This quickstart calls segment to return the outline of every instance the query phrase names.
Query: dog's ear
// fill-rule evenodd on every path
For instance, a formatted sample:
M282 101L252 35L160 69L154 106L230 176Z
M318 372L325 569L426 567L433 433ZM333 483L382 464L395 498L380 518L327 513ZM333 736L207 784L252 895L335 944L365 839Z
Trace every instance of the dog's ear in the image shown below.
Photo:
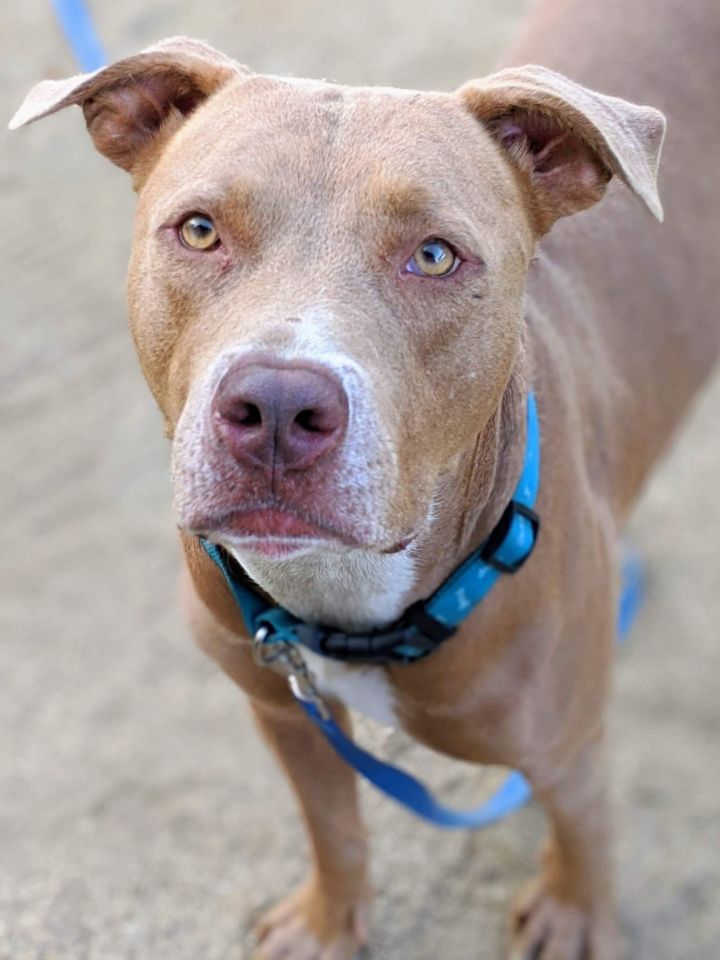
M247 69L202 42L183 37L174 37L92 73L79 75L60 81L44 81L33 88L9 124L12 130L71 105L82 106L87 127L97 149L114 163L133 173L150 146L172 131L205 100L231 79L247 73Z
M489 130L527 181L530 213L539 234L545 233L555 220L591 206L601 198L611 177L616 174L640 197L658 220L662 220L663 212L657 189L657 170L665 129L664 115L651 107L639 106L589 90L559 74L538 65L503 70L486 78L466 84L458 92L472 112Z

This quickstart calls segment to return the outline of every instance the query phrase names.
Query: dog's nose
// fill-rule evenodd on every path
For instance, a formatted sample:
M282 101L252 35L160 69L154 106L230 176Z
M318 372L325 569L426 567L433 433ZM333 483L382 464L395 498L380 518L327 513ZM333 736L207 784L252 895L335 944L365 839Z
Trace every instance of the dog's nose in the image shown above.
M235 365L222 377L215 394L212 407L213 427L217 437L225 444L234 458L243 465L271 470L304 470L339 445L345 433L348 417L348 399L342 385L331 371L307 365L274 365L256 362Z

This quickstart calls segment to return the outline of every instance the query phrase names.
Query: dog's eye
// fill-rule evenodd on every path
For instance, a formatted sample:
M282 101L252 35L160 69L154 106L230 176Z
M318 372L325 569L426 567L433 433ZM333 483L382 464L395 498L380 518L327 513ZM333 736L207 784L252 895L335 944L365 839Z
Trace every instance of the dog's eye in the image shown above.
M426 241L418 247L405 267L407 271L420 276L441 277L447 276L454 272L460 264L460 260L452 246L444 240L437 238L433 238Z
M201 251L208 251L219 244L219 234L212 220L207 216L200 214L193 214L185 219L180 226L179 235L184 245L191 249Z

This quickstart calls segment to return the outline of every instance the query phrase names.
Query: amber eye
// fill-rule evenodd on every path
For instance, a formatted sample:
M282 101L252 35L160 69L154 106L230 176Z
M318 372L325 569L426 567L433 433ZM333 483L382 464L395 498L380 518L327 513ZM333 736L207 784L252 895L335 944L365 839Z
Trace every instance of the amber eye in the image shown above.
M444 240L437 238L432 238L419 246L406 266L406 270L417 275L433 277L442 277L448 275L455 271L461 262L452 246Z
M214 248L219 242L219 234L212 220L207 216L200 214L193 214L184 220L180 226L179 231L180 238L185 246L193 250L204 251Z

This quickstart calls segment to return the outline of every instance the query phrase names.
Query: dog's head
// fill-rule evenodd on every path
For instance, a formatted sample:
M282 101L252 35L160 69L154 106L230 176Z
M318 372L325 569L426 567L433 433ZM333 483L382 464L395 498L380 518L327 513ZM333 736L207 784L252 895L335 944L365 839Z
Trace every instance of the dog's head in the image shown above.
M201 43L175 38L92 74L38 85L15 117L15 127L72 104L81 105L96 148L132 175L139 199L129 278L130 320L141 363L173 441L173 472L180 527L224 543L242 558L254 554L277 559L306 552L361 549L381 553L403 550L428 522L439 483L476 444L504 394L522 346L524 279L538 238L558 219L599 201L611 176L618 175L660 217L655 176L664 123L658 112L591 92L539 66L507 70L448 94L361 88L256 75Z

